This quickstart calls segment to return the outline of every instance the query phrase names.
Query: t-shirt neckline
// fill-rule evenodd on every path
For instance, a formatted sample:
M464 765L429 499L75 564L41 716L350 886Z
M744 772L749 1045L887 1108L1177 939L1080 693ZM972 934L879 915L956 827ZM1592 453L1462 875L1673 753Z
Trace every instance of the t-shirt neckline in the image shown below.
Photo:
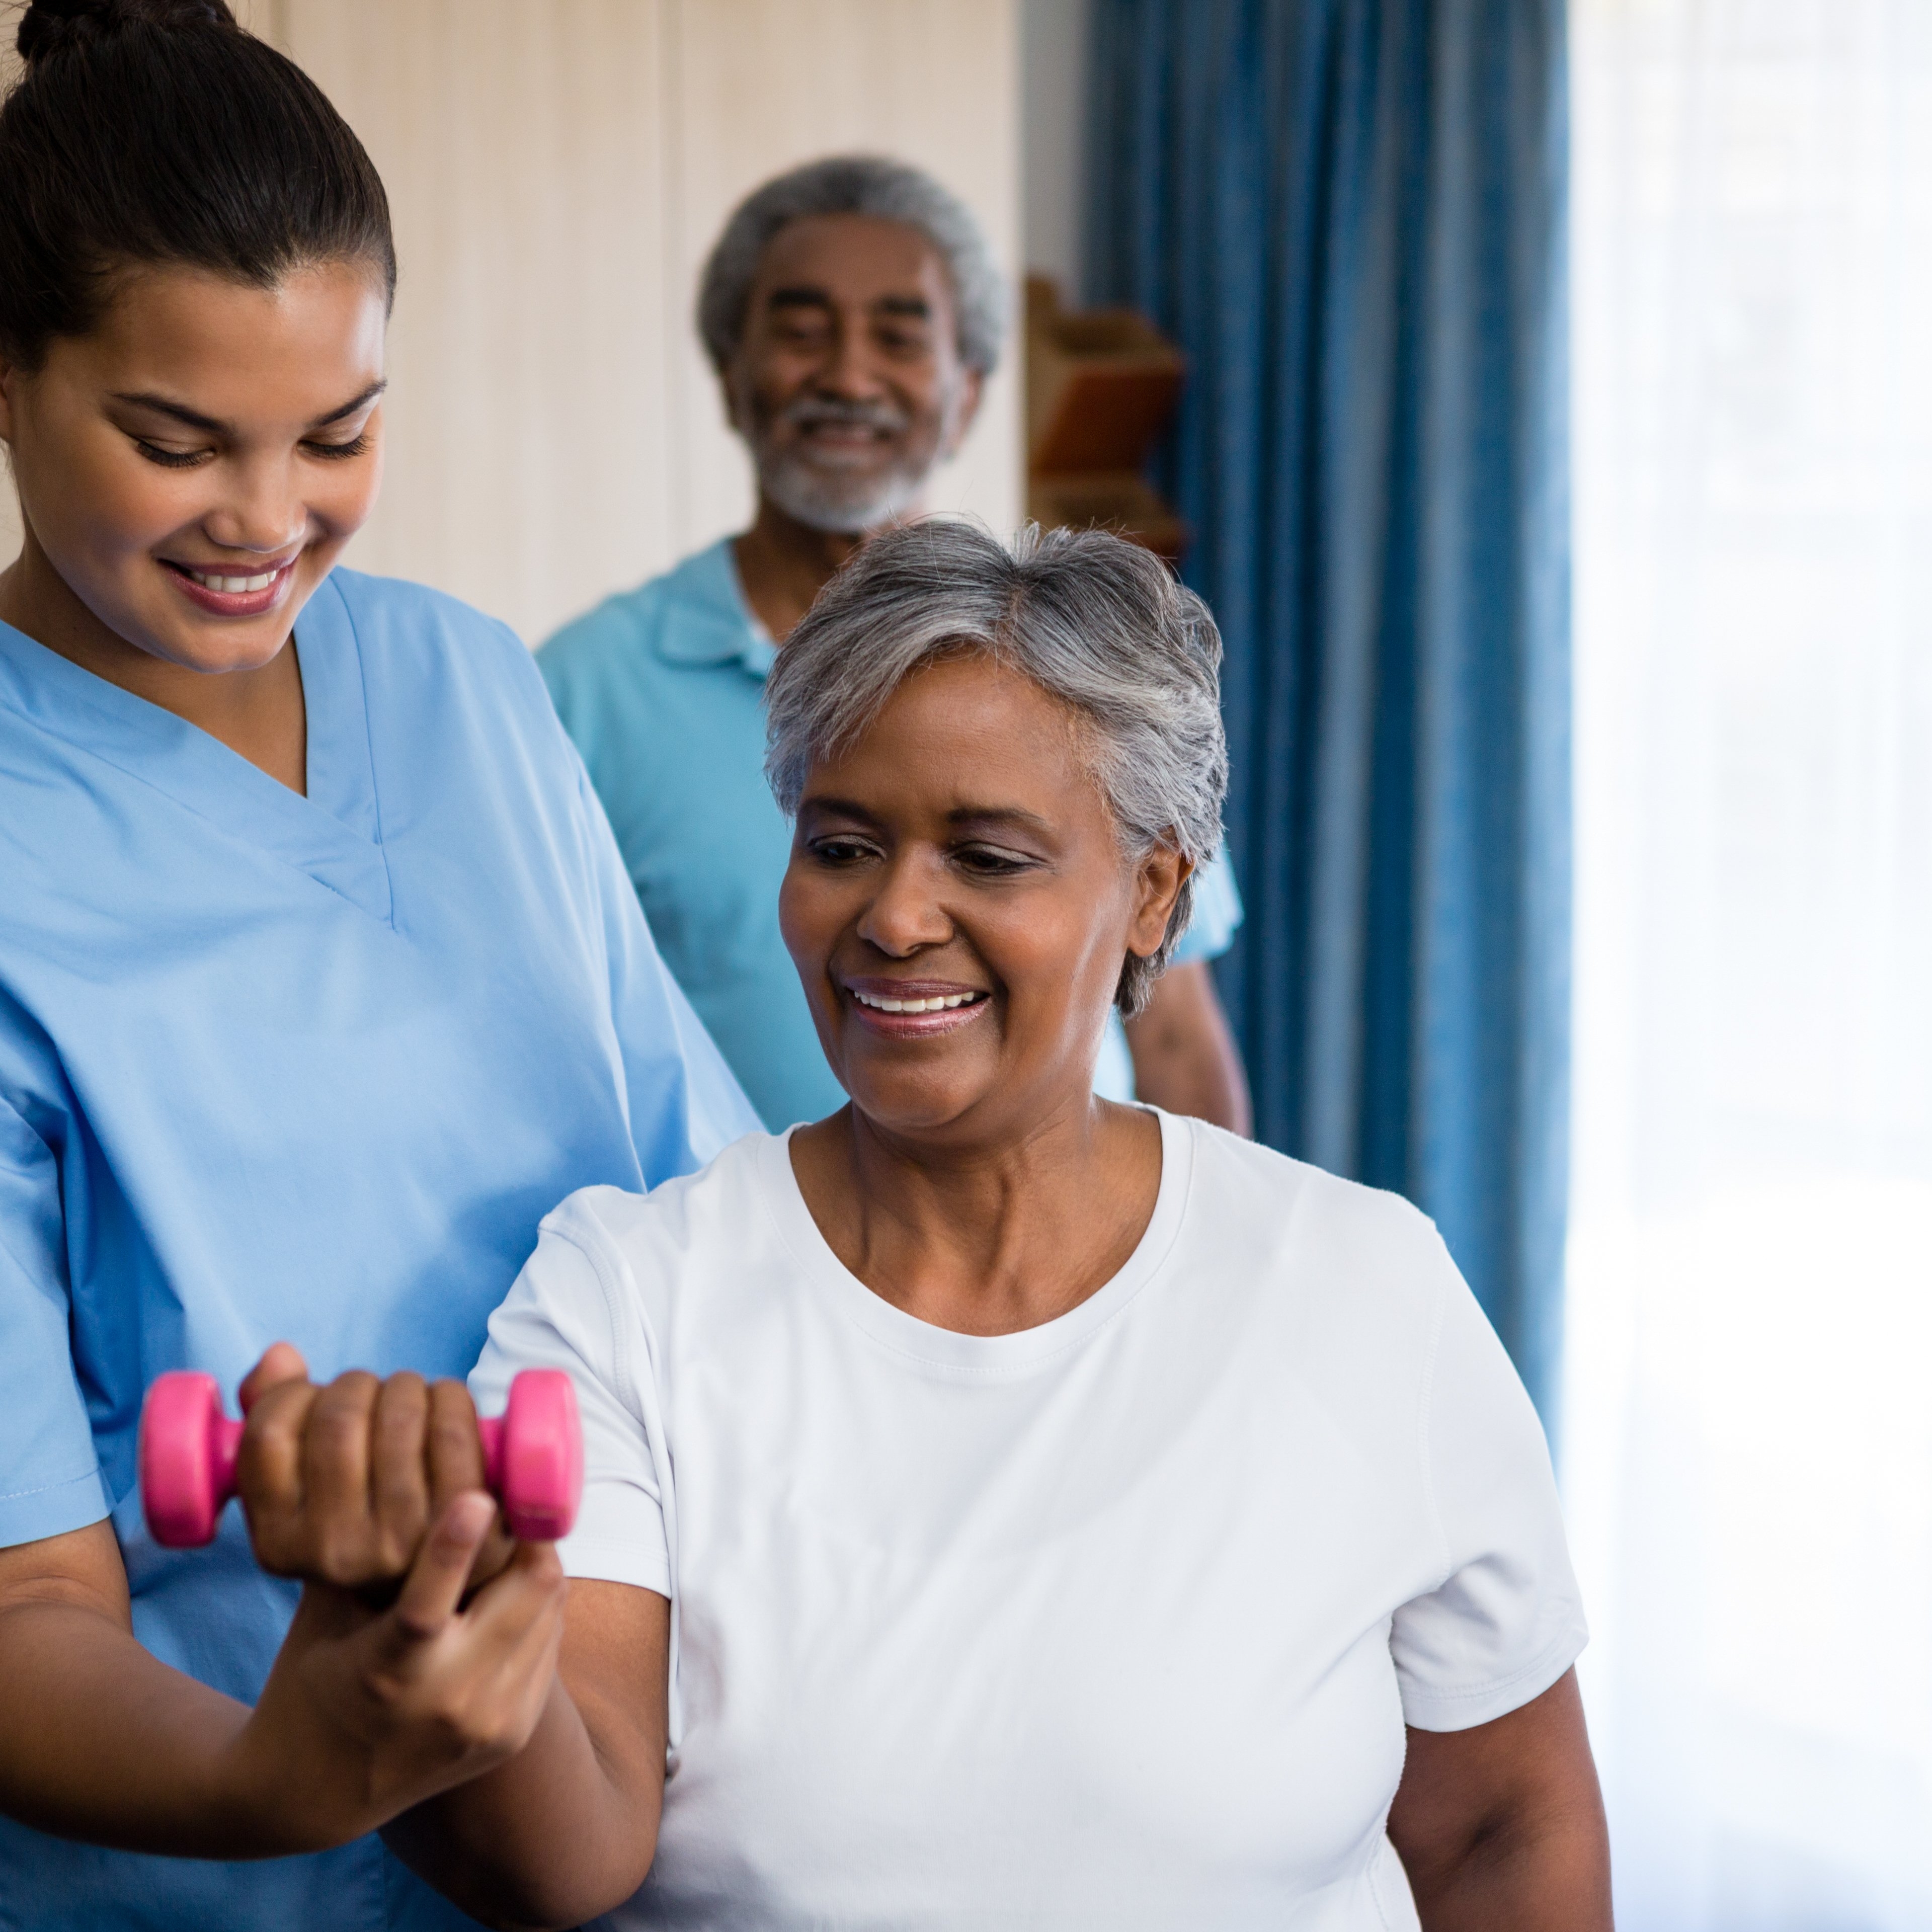
M1068 1312L1034 1328L998 1336L973 1336L935 1326L887 1302L848 1270L825 1240L802 1195L790 1160L789 1142L795 1126L760 1143L760 1192L782 1239L802 1269L812 1289L873 1340L910 1366L964 1379L995 1379L1026 1375L1081 1346L1126 1309L1160 1271L1178 1238L1190 1190L1195 1143L1190 1120L1150 1107L1162 1131L1162 1171L1154 1212L1136 1246L1118 1272Z

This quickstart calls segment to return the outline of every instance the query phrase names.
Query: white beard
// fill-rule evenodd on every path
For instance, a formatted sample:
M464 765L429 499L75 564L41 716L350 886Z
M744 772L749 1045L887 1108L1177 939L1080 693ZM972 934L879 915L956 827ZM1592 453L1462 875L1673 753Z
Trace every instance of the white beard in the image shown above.
M924 452L910 452L884 474L808 462L793 452L776 452L758 432L752 411L742 403L734 410L734 425L752 453L760 492L788 515L808 528L832 533L856 535L880 527L915 510L931 472L956 440L964 385L960 382L943 398L937 434Z
M758 462L758 483L763 494L798 524L824 532L856 535L892 523L916 505L928 472L924 466L903 466L884 475L864 478L845 476L806 464L788 453L764 458Z

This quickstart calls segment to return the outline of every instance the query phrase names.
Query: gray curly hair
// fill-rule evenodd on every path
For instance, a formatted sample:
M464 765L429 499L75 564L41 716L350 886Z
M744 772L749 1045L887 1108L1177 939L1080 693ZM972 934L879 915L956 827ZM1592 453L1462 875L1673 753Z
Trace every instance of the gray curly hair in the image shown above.
M867 543L829 584L781 650L767 684L767 778L782 810L795 818L812 764L854 743L908 676L937 659L978 651L1018 671L1069 708L1082 722L1090 764L1130 862L1166 843L1200 868L1217 852L1228 767L1219 701L1220 634L1206 605L1144 549L1102 531L1026 527L1008 544L970 519L939 518L891 529ZM1192 874L1183 884L1160 948L1150 958L1124 957L1114 1002L1126 1018L1139 1012L1189 922L1194 888Z
M861 154L830 157L806 164L766 182L740 202L728 220L704 266L696 309L698 331L713 365L722 374L732 362L744 334L752 288L766 248L782 230L795 220L815 215L861 214L904 224L923 233L944 261L956 301L959 354L968 368L988 375L998 364L1006 318L1006 289L999 271L974 216L956 196L923 171L890 158Z

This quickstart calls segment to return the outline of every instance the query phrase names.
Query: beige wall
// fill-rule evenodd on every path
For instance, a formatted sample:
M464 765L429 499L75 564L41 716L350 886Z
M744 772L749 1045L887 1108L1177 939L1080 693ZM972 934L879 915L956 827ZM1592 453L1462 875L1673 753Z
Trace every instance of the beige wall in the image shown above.
M20 537L18 500L10 480L0 480L0 562L10 562L18 555Z
M8 473L4 473L5 458L4 448L0 448L0 566L10 562L18 554L20 533L18 501ZM14 52L12 22L4 14L0 17L0 91L10 86L17 76L18 64Z
M443 586L511 621L531 642L609 590L634 582L747 519L751 500L747 466L728 430L690 320L698 268L730 206L765 175L802 158L845 148L888 151L930 167L973 206L1010 272L1019 262L1018 0L254 0L251 18L311 71L367 142L392 196L403 273L392 335L388 475L378 511L349 554L352 565ZM940 478L933 500L1010 526L1021 503L1017 390L1010 368L997 377L967 451Z
M1070 306L1080 306L1083 292L1084 146L1086 130L1088 46L1092 29L1092 0L1021 0L1023 257L1028 270L1054 278Z
M1014 0L279 0L276 26L284 45L318 80L367 142L392 194L404 272L392 338L391 468L382 503L350 561L446 586L510 620L532 642L566 617L748 520L749 472L690 322L698 270L729 207L764 176L806 157L856 146L892 152L932 168L972 204L1010 270L1018 263L1018 69ZM1011 524L1019 505L1018 415L1011 372L1002 372L968 448L940 480L934 501Z

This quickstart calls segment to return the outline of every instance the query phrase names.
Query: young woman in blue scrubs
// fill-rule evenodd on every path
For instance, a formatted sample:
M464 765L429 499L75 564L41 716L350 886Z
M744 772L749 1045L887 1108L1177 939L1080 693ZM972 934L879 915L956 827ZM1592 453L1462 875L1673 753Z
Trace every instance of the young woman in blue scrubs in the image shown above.
M0 108L0 419L25 517L25 548L0 580L0 1928L461 1925L372 1838L314 1853L283 1805L326 1715L304 1679L262 1693L297 1594L256 1567L234 1511L208 1551L165 1552L143 1531L133 1473L142 1392L165 1369L203 1368L231 1389L271 1342L292 1341L314 1372L418 1370L382 1396L381 1427L422 1444L430 1492L454 1492L474 1444L460 1377L551 1206L586 1183L640 1188L694 1168L756 1120L658 958L604 820L524 649L507 630L436 592L334 567L375 497L381 464L384 328L395 272L383 190L359 144L310 82L212 0L36 0L18 27L26 75ZM463 1561L491 1535L470 1497L437 1533Z

